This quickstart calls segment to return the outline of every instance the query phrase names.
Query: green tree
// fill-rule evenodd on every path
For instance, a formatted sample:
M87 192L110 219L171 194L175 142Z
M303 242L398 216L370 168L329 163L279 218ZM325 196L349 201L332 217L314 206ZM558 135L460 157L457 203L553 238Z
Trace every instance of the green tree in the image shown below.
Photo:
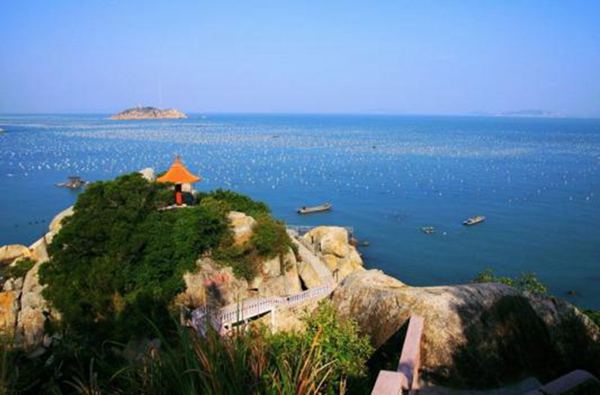
M159 211L169 203L171 193L164 184L150 183L136 173L120 177L113 181L94 183L80 196L74 208L74 215L66 220L62 229L49 248L51 260L41 268L41 281L47 285L44 294L63 315L63 321L77 331L94 335L100 340L109 337L114 340L126 339L134 334L141 335L148 331L144 317L149 317L159 325L170 322L168 307L175 295L183 290L182 274L186 271L194 269L197 257L212 248L216 248L227 229L226 219L221 212L204 207Z

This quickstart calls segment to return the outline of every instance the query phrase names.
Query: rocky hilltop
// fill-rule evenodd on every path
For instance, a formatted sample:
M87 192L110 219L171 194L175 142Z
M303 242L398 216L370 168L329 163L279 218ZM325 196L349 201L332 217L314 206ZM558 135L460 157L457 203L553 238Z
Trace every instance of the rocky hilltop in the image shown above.
M410 316L416 314L424 317L425 324L421 349L421 375L426 381L451 387L473 388L505 385L532 376L547 381L578 368L597 372L600 368L598 358L600 329L572 305L560 299L527 293L502 284L490 283L428 287L412 287L377 270L362 270L350 274L334 292L332 300L341 316L355 319L363 331L371 336L372 344L379 349L373 360L388 360L399 353Z
M136 107L118 113L110 117L110 119L115 120L128 120L151 119L184 119L188 117L179 110L173 109L162 110L157 108L151 107Z

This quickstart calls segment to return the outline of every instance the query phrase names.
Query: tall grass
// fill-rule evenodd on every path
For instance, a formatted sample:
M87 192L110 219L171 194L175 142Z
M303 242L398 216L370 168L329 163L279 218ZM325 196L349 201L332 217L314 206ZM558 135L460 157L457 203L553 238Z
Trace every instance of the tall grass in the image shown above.
M282 333L272 334L263 326L236 327L230 335L223 337L210 328L205 336L201 336L193 329L175 323L170 329L160 328L150 322L161 346L132 352L132 347L107 341L99 348L98 342L86 341L85 337L66 331L43 356L32 360L8 347L3 347L0 362L0 395L17 393L38 394L82 394L86 395L131 394L160 395L164 394L251 395L290 395L341 394L345 392L347 378L362 379L364 375L361 369L372 351L366 338L358 337L356 323L338 321L331 306L323 305L306 317L307 329L303 332Z
M143 360L120 371L112 380L126 392L150 394L225 394L238 395L259 394L304 395L320 393L335 361L325 361L319 345L319 334L314 338L312 344L300 354L292 358L282 358L273 352L268 339L268 334L262 329L239 330L225 338L221 338L213 331L209 331L205 339L189 328L179 327L175 342L160 335L162 344L160 352L152 350ZM90 392L79 391L86 394Z

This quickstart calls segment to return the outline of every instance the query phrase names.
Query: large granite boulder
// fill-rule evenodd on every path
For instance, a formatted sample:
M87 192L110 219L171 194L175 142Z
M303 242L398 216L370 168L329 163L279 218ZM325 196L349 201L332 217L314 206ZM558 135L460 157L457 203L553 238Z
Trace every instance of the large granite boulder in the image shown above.
M24 281L20 300L21 304L17 322L17 329L15 343L20 346L27 348L33 348L40 345L44 341L45 331L44 331L47 321L52 319L59 320L58 312L52 310L47 302L42 296L42 292L44 288L39 281L39 269L43 262L38 262L27 274Z
M186 286L184 293L178 296L177 302L192 308L198 307L207 303L216 306L223 306L237 302L248 296L248 285L247 281L243 279L239 279L235 276L231 267L222 267L206 256L196 262L197 270L193 273L188 273L184 274L184 279Z
M267 260L262 263L261 268L261 272L263 276L268 277L276 277L281 275L281 261L279 256L275 256L275 257Z
M289 295L294 295L303 291L302 287L299 273L298 268L298 263L295 255L292 249L290 248L287 254L283 256L282 260L282 274L286 279L286 289Z
M341 257L347 256L349 252L349 243L347 230L341 227L331 226L319 226L311 230L304 235L303 239L307 241L311 244L317 246L318 251L324 255L331 254Z
M255 219L241 212L232 211L228 213L228 218L233 235L235 245L242 245L250 239L252 235L252 230L256 223Z
M281 276L277 277L273 277L269 278L263 280L258 288L259 294L260 297L283 296L290 295L287 285L287 280L285 276Z
M299 259L297 263L298 271L299 276L305 288L312 288L317 287L329 282L333 282L333 277L331 272L323 261L313 252L304 245L304 243L295 239L291 239L295 245L298 252Z
M153 168L145 168L139 171L139 172L142 176L145 179L150 182L154 182L156 177L155 176L155 172Z
M424 378L445 386L480 387L501 385L530 375L546 381L576 368L584 368L596 373L600 372L600 329L573 306L559 299L531 295L501 284L473 284L457 286L423 287L411 287L376 270L354 272L333 292L332 300L341 316L354 318L364 332L370 334L373 345L380 348L374 359L390 359L391 367L395 366L409 319L412 314L423 315L425 322L422 344L422 374Z
M26 246L20 245L14 245L7 245L0 247L0 264L5 264L10 263L15 260L19 258L31 258L31 251Z
M4 292L0 292L0 335L11 337L13 336L15 331L19 306L19 300L18 300L20 292L16 291L6 291Z
M349 236L348 232L345 228L332 226L319 226L311 230L304 235L301 240L305 245L309 246L313 253L319 256L333 276L336 281L340 281L355 271L359 271L364 270L362 258L354 246L349 243Z
M49 255L47 249L48 244L46 235L45 235L39 239L30 246L29 249L31 253L31 259L37 262L45 262L49 260Z
M75 207L71 206L66 209L62 211L54 217L49 226L49 231L46 235L46 241L49 245L55 235L61 230L63 221L64 219L73 215Z

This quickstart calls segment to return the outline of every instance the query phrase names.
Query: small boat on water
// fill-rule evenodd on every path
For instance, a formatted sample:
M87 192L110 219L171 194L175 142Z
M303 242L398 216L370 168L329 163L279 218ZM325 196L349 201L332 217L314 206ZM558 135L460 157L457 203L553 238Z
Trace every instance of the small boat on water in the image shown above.
M421 231L426 234L432 234L436 233L435 228L431 226L421 227Z
M471 226L482 223L487 218L484 216L477 216L469 218L467 220L463 221L463 225L470 226Z
M331 210L332 206L330 203L325 203L325 204L317 206L307 207L305 206L297 210L298 215L299 214L308 214L322 212Z
M83 187L88 184L88 182L81 179L81 177L77 176L72 176L68 177L69 181L63 183L60 183L54 184L58 187L63 187L73 189L77 189Z

